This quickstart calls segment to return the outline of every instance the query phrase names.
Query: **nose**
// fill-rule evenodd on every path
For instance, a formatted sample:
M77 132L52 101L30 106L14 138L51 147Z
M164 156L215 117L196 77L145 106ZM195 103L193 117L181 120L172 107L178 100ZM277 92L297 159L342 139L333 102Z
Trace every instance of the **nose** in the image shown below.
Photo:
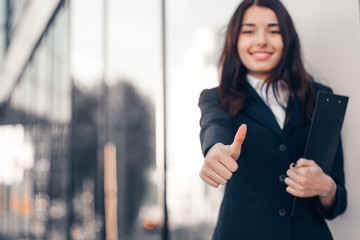
M256 44L261 47L263 47L267 45L267 40L266 36L265 31L259 31L257 35Z

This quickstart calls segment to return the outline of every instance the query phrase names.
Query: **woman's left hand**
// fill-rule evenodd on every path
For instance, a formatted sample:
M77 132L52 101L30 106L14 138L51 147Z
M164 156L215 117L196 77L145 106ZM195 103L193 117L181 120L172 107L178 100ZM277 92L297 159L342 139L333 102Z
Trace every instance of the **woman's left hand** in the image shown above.
M308 197L319 196L322 203L325 207L331 206L334 201L336 190L336 185L333 179L329 176L325 174L322 170L314 161L302 158L297 161L296 167L291 165L287 172L288 177L285 178L285 182L288 186L285 190L296 197Z

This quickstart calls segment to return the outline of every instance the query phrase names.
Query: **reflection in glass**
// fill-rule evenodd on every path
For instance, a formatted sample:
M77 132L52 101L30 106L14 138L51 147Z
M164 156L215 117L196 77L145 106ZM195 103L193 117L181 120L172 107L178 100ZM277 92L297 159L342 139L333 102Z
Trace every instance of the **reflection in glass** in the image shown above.
M1 66L5 52L6 46L6 20L7 16L6 5L6 1L0 1L0 66Z
M108 140L114 143L117 149L117 157L118 203L118 230L120 239L142 239L154 236L159 236L161 230L159 225L162 219L162 211L157 194L159 181L151 177L156 174L155 155L155 122L154 107L143 96L139 95L136 89L130 84L126 82L119 82L108 89L108 96L107 100L108 108Z
M53 18L53 23L42 38L37 48L16 85L13 92L9 92L10 99L2 110L0 118L0 154L2 167L0 171L0 239L67 239L67 234L69 209L68 205L69 193L69 161L70 153L69 144L70 132L69 123L71 115L70 104L71 91L67 69L61 66L67 64L67 55L63 53L53 57L54 50L60 47L54 41L54 29L58 29L58 23L64 22L67 17L67 9L63 8L58 10L58 15ZM62 42L67 42L67 31L62 30L62 34L55 36ZM62 89L55 86L55 81L61 81ZM53 74L61 77L55 78Z
M98 175L98 160L100 153L98 153L100 146L99 147L98 120L99 102L98 95L98 91L88 89L86 90L73 84L72 93L72 115L71 152L71 170L69 179L71 175L71 210L69 231L70 235L73 239L103 239L104 214L103 209L103 202L98 199L102 199L104 194L103 188L98 189L96 183L103 183L102 177ZM100 170L104 170L102 166Z
M161 62L161 0L124 1L108 0L107 31L107 44L105 81L107 87L106 91L107 141L112 141L116 145L118 200L118 231L119 239L161 239L162 226L164 217L163 208L163 172L161 158L163 153L162 142L159 132L163 125L158 125L159 114L162 110L162 104L159 99L162 93ZM158 153L155 149L161 149Z

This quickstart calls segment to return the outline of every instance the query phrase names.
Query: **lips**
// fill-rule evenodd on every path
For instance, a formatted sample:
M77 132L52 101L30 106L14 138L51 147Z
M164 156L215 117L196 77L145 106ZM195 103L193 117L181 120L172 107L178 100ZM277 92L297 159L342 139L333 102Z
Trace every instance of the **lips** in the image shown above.
M261 61L268 60L266 59L270 58L273 53L271 52L259 51L255 51L257 52L252 52L250 53L252 57L254 57L256 60Z

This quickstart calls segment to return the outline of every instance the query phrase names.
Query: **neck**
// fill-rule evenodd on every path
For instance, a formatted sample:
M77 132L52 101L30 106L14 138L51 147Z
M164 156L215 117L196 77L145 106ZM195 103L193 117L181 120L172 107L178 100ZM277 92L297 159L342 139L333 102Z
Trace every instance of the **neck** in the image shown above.
M257 73L251 72L249 70L248 74L254 77L263 81L264 81L269 78L270 74L261 73Z

